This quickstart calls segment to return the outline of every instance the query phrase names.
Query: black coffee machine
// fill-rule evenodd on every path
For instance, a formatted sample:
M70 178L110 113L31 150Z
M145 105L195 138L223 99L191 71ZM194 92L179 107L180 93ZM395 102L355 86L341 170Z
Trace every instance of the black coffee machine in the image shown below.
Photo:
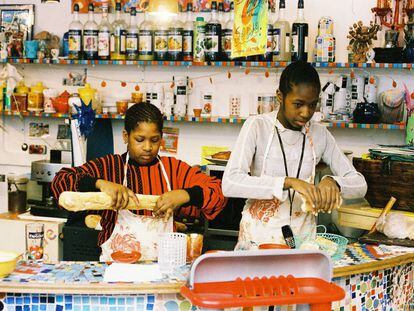
M31 165L31 180L37 181L38 184L42 186L42 200L28 200L28 204L30 205L30 212L32 215L39 216L67 218L68 212L64 210L59 208L57 203L52 194L51 189L51 183L56 173L61 169L65 167L71 167L71 165L67 163L52 163L47 160L41 160L37 161L33 161Z

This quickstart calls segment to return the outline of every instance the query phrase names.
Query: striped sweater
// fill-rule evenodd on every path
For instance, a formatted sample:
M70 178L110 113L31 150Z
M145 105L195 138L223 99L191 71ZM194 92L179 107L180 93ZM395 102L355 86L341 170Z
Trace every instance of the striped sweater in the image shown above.
M195 217L200 217L201 213L209 220L214 219L220 211L224 208L225 200L222 193L220 180L206 175L196 168L190 166L184 162L171 157L160 157L165 168L172 190L184 189L189 193L190 203L176 210L176 215ZM103 157L92 160L79 167L61 169L56 175L52 183L51 188L56 200L63 191L78 191L82 192L97 191L95 185L96 179L101 179L122 184L124 176L124 166L126 155L114 155L110 154ZM128 163L127 186L135 193L150 195L160 195L168 191L158 159L146 166L141 166L131 158ZM100 213L102 217L101 224L103 229L99 235L98 242L99 246L108 239L114 229L117 213L111 210L105 210ZM151 215L152 211L133 211L138 214Z

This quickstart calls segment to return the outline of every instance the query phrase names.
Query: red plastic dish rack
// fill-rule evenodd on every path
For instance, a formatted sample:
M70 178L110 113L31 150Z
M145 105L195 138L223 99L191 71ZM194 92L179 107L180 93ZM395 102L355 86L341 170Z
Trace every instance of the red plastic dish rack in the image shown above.
M195 305L202 308L219 310L226 308L264 306L285 305L298 304L298 310L304 309L305 305L309 305L312 311L331 310L331 301L342 300L345 296L344 290L331 282L332 268L330 258L319 252L295 250L276 250L264 251L227 252L204 255L197 259L191 269L189 285L182 287L181 293Z

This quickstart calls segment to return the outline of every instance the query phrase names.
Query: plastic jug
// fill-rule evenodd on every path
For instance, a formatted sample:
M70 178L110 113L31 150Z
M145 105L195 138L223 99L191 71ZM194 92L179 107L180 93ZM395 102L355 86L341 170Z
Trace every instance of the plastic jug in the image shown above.
M86 83L84 87L83 88L79 88L78 91L79 94L81 99L85 105L93 104L93 103L95 99L95 95L97 91L96 89L92 88L91 87L89 83Z

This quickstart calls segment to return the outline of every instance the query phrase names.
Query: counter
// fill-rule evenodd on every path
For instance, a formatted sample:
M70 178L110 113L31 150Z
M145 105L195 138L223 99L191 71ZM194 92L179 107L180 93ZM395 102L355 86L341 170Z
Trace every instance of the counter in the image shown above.
M103 274L107 264L91 262L61 262L54 264L30 264L22 262L18 267L17 271L0 281L0 311L3 303L10 310L73 310L126 310L154 310L159 311L198 310L178 294L181 286L186 282L188 268L172 273L159 281L143 283L103 283ZM332 304L333 310L374 310L379 309L410 310L409 306L414 307L414 249L383 245L375 246L356 244L348 245L345 255L340 261L335 262L334 275L334 282L346 290L346 299Z

